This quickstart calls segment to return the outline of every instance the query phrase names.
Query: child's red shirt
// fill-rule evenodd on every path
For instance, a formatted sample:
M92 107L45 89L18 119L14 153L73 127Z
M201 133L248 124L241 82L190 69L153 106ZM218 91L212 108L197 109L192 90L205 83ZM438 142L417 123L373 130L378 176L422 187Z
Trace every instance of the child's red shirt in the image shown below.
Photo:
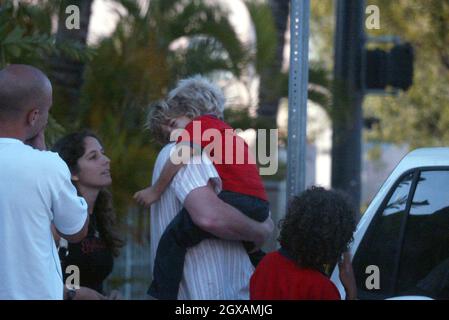
M251 278L250 283L250 300L341 300L338 289L325 275L318 271L311 269L300 268L295 262L276 251L268 254L261 260Z
M212 115L204 115L193 119L185 128L188 135L183 135L179 137L177 143L183 143L187 142L195 146L200 146L202 151L206 148L212 148L208 154L210 154L215 167L222 181L223 190L239 193L256 197L261 199L267 201L267 197L263 183L260 177L258 169L254 158L249 151L249 147L243 139L235 134L231 126Z

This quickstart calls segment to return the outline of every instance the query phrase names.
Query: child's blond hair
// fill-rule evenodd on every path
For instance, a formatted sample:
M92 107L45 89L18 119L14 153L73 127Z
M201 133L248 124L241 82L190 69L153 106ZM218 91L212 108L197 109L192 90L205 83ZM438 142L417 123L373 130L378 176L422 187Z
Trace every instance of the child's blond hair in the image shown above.
M154 140L162 145L168 143L169 139L169 134L166 129L165 131L163 126L167 126L171 118L171 115L169 111L169 107L167 103L163 100L159 100L151 104L148 109L147 119L145 124L145 128L149 130Z

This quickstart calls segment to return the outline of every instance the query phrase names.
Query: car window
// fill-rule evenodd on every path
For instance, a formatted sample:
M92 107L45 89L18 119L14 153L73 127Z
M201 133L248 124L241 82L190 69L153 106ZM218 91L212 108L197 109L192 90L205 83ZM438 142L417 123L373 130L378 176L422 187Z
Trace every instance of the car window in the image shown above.
M413 294L426 295L436 298L444 298L449 299L449 182L449 171L422 171L420 175L406 222L405 232L401 255L397 287L397 294Z
M358 288L359 298L364 299L382 299L392 295L394 287L394 271L399 251L400 232L404 219L405 210L413 179L413 172L402 178L400 182L395 188L382 212L379 212L373 220L354 257L353 262L354 271L356 278ZM375 267L379 274L378 286L374 287L367 285L367 281L371 273L369 269Z

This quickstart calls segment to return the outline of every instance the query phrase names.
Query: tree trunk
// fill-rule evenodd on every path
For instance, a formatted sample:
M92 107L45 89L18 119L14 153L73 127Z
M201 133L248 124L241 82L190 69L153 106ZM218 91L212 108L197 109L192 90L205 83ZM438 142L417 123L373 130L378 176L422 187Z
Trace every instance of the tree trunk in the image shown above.
M64 125L69 126L74 126L79 112L79 105L80 93L83 82L84 62L73 59L65 54L56 56L52 56L50 60L50 74L53 85L58 88L55 98L55 108L54 112L60 122L62 119ZM67 42L78 43L84 48L87 43L87 38L93 0L62 0L60 10L58 21L58 27L56 37L56 43L63 46ZM66 26L66 20L70 15L65 12L68 5L75 5L79 8L80 16L80 29L69 29Z
M271 66L264 72L260 76L259 103L257 114L263 120L271 127L276 127L276 120L280 98L280 77L283 61L283 56L285 41L285 34L287 26L287 22L289 13L289 0L270 0L270 4L274 19L277 32L277 37L276 56Z

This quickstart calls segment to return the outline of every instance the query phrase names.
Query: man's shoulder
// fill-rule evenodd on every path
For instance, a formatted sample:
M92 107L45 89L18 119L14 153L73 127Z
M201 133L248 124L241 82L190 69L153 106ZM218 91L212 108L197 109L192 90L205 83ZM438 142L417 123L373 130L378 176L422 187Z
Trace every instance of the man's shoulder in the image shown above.
M38 169L55 171L62 170L66 171L67 167L66 163L59 157L58 153L50 151L43 151L35 149L29 146L25 146L26 149L23 150L24 154L28 157L31 167ZM47 174L50 172L46 171L45 173Z
M159 155L166 153L170 153L173 148L176 145L174 144L176 143L173 142L169 143L164 146L163 147L160 152Z
M35 156L39 159L44 163L46 163L58 166L65 164L65 163L60 157L58 153L51 151L46 150L44 151L33 149Z
M168 160L172 151L175 146L175 143L168 143L161 149L157 156L156 161L157 162L162 161L164 162Z

